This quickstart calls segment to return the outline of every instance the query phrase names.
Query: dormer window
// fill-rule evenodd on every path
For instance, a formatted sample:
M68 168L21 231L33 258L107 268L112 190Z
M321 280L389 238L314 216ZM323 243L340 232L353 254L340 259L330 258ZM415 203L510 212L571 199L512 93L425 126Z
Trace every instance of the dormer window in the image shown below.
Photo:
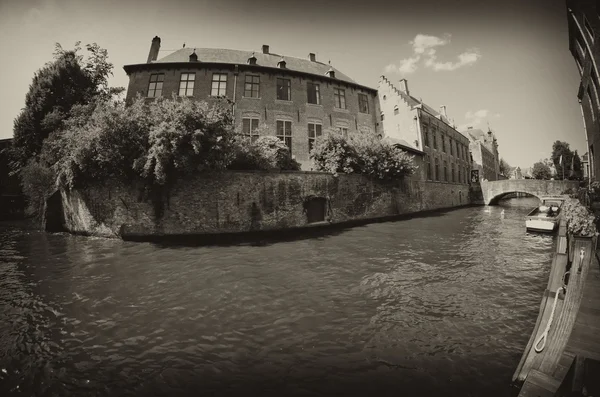
M334 78L335 78L335 71L330 66L330 69L325 73L327 77Z
M248 57L247 63L250 65L256 65L257 58L255 56L253 52L252 55L249 59Z
M195 48L192 54L190 54L189 59L190 62L196 62L198 61L198 57L196 53L195 52Z
M277 67L280 68L285 69L286 67L286 62L283 57L282 57L277 64Z

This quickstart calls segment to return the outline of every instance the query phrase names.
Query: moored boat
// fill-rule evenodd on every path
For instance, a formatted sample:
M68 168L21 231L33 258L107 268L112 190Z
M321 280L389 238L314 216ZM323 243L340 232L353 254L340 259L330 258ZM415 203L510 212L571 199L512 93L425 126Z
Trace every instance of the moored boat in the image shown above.
M556 228L561 215L561 209L564 198L562 197L546 197L541 199L543 203L539 206L532 209L526 218L526 227L527 231L546 232L553 232Z

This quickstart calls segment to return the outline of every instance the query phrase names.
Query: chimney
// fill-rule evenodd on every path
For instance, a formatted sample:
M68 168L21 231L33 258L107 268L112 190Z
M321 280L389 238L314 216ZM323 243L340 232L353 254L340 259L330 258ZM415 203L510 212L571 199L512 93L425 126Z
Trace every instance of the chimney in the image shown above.
M152 40L152 42L148 57L147 63L150 63L157 60L158 55L160 48L161 39L157 36L155 36Z
M269 45L262 45L262 52L265 54L269 54Z
M309 58L311 62L316 62L316 57L314 53L309 53Z
M443 106L440 106L441 113L443 116L447 118L446 106L445 105L441 105Z
M408 95L409 95L409 91L407 81L406 79L402 79L398 82L400 83L400 87L401 91Z

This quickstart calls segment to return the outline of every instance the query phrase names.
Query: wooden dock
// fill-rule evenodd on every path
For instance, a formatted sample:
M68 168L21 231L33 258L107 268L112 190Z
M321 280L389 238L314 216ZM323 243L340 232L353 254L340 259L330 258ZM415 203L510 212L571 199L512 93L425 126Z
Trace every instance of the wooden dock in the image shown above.
M528 344L513 377L513 383L519 390L518 397L553 397L582 391L586 381L583 376L587 360L600 360L600 265L595 251L597 239L575 239L567 240L566 226L562 219L559 226L558 241L547 286L541 301L539 314ZM544 346L543 334L548 329ZM562 287L566 288L566 293L563 293Z

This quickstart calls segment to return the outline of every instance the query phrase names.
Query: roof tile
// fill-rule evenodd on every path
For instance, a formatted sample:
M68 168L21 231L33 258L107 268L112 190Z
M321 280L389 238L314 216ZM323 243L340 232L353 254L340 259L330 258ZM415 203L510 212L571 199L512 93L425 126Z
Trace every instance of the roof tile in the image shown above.
M276 68L278 62L282 59L282 55L271 53L267 54L248 51L228 49L198 48L186 47L178 50L152 63L166 63L189 62L189 56L195 51L198 56L198 62L241 64L246 64L248 59L254 54L257 60L256 65ZM331 65L299 58L285 56L286 65L286 69L323 76L330 69ZM353 79L334 68L336 79L352 83L357 84Z

